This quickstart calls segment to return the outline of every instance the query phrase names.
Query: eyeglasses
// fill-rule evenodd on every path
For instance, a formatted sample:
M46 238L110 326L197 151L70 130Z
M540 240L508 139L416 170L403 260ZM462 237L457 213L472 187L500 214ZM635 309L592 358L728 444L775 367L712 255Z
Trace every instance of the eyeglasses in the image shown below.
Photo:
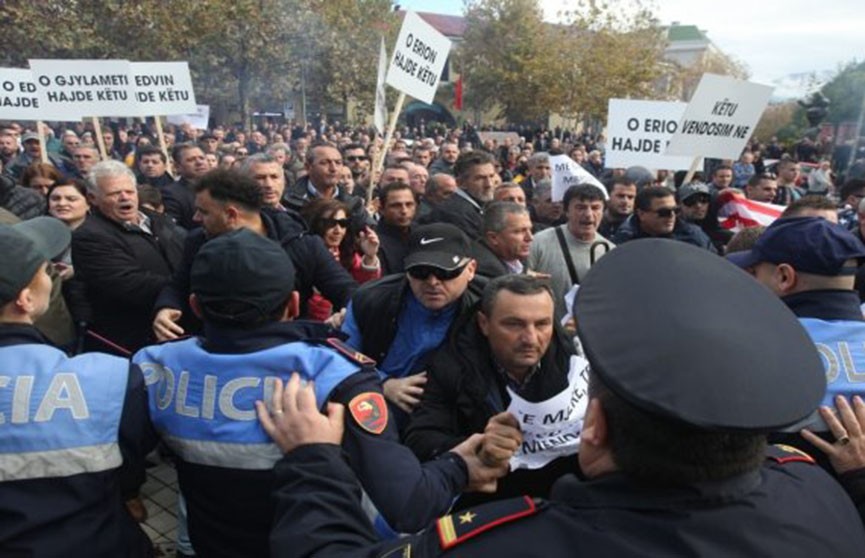
M656 210L648 210L648 212L654 213L658 215L658 217L663 218L669 218L673 216L677 213L677 208L661 208Z
M346 162L351 162L364 161L368 160L368 156L349 156L345 157Z
M711 199L707 196L692 196L681 202L686 206L691 207L697 204L709 204Z
M440 281L448 281L456 278L462 274L466 266L464 265L452 270L447 270L432 266L418 266L410 268L406 273L412 278L420 280L426 280L431 276L433 276Z
M345 218L341 219L326 218L321 220L326 229L332 228L336 226L343 228L348 228L349 223L349 219Z

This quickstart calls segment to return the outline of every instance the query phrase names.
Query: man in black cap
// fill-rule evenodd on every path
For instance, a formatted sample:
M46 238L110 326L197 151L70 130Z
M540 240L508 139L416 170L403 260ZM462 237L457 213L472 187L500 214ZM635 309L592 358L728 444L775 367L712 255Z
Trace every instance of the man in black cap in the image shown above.
M467 311L478 299L468 289L475 276L476 265L468 238L454 225L442 223L417 227L410 236L408 254L404 261L405 273L386 277L364 285L355 293L348 308L342 329L348 336L349 345L374 358L385 377L383 388L388 399L406 414L417 405L426 379L426 357L442 343L457 316Z
M832 405L836 396L865 395L865 391L860 378L865 368L865 320L860 309L858 295L854 288L854 277L860 260L865 258L865 245L844 227L820 217L791 217L776 220L761 235L751 250L728 255L728 259L752 273L757 280L770 289L796 314L816 345L823 361L828 384L823 401L823 405ZM826 430L822 425L814 425L819 430Z
M795 423L814 412L825 388L819 356L802 327L781 302L726 262L700 249L660 238L625 244L601 259L582 282L574 308L586 356L591 365L588 406L581 434L579 461L587 482L564 476L554 488L550 502L527 499L508 500L444 517L432 528L417 536L386 543L377 542L355 508L347 506L358 490L333 441L334 425L294 402L308 397L307 390L289 390L280 403L290 410L277 425L286 455L280 464L277 518L271 538L272 556L464 556L617 556L834 556L861 556L865 532L847 494L807 456L766 445L766 433ZM736 303L705 292L735 292Z
M133 497L144 480L144 457L154 438L147 419L146 393L141 372L122 358L96 353L70 358L50 343L32 324L48 308L52 282L47 272L51 260L63 252L70 244L70 230L54 218L40 217L12 226L0 225L0 253L4 254L0 270L0 556L151 556L151 543L124 507L123 500Z
M315 385L318 408L331 401L346 405L348 422L344 449L370 497L384 518L396 529L414 532L450 506L452 499L466 487L492 480L502 471L482 464L477 453L483 440L475 438L447 453L443 459L422 467L408 449L400 444L379 384L380 380L370 359L344 345L325 324L291 321L298 315L299 299L294 287L295 268L282 246L246 228L224 233L203 245L195 258L190 272L191 306L204 321L204 336L143 348L132 359L144 372L151 394L150 417L168 447L177 455L178 479L187 502L191 543L199 554L212 557L265 556L273 509L270 502L274 466L281 454L255 419L255 400L263 400L294 372Z
M709 186L701 182L695 182L683 185L677 192L680 212L679 218L684 222L693 224L700 228L711 240L716 250L722 254L725 245L733 237L733 232L720 226L717 214L717 208L712 206Z

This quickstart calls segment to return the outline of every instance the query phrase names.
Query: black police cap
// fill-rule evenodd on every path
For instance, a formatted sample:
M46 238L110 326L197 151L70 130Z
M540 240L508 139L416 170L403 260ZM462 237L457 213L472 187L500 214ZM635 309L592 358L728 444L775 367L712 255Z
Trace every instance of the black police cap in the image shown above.
M827 389L822 363L811 339L788 308L765 287L724 259L685 243L663 239L643 239L624 244L603 257L584 278L574 306L580 337L593 371L609 389L633 405L648 412L709 430L768 432L793 424L813 413Z

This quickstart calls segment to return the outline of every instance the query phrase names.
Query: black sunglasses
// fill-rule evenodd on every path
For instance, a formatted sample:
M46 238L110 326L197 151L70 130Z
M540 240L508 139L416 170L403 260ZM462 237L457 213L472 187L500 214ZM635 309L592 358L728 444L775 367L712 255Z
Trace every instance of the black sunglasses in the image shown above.
M657 214L661 218L669 218L677 213L677 208L661 208L656 210L650 210L650 212Z
M699 203L706 204L710 203L710 196L692 196L681 202L688 207L691 207Z
M348 228L350 221L346 218L340 219L326 218L321 220L323 224L326 229L332 228L336 226L339 226L343 228Z
M368 156L348 156L344 158L346 159L345 160L349 162L364 161L368 160Z
M440 281L449 281L461 275L466 266L464 265L452 270L447 270L431 266L418 266L410 268L406 273L412 278L420 280L426 280L431 276L433 276Z

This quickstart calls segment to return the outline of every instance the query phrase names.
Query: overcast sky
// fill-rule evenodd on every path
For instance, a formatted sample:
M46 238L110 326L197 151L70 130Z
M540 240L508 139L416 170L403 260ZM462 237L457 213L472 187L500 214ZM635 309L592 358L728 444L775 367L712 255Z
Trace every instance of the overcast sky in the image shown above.
M738 58L748 66L752 81L769 83L788 74L837 70L838 66L855 58L859 61L865 60L865 3L861 0L787 0L783 3L764 0L726 0L722 2L709 2L705 0L656 0L654 10L663 25L677 20L681 24L698 25L721 50ZM415 10L461 15L463 11L463 0L399 0L402 7ZM556 13L571 4L565 0L541 0L548 20L554 20Z

